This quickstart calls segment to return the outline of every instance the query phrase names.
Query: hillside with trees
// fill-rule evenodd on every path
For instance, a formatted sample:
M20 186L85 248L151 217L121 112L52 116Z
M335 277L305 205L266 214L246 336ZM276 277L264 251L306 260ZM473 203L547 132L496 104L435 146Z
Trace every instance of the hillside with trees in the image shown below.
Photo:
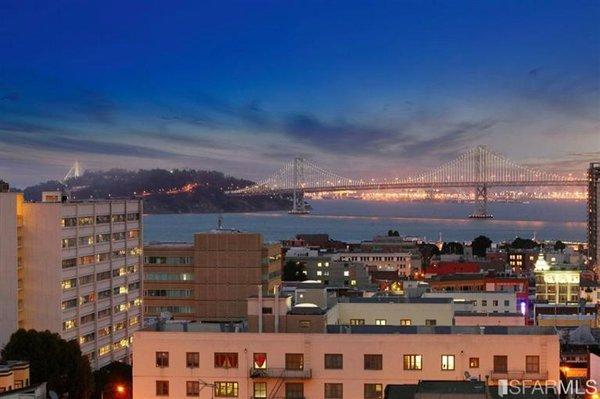
M203 213L269 211L287 209L291 207L290 199L277 196L243 197L226 196L225 191L247 186L254 182L229 176L220 172L195 170L165 170L161 169L130 171L119 169L105 171L86 171L82 176L70 179L63 183L56 181L48 181L24 189L25 200L40 201L42 191L61 190L68 190L73 200L133 197L144 197L144 212L149 213Z

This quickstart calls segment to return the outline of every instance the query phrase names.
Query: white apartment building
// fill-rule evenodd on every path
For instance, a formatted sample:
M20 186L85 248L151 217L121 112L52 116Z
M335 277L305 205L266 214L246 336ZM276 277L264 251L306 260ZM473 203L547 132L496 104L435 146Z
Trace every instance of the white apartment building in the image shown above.
M0 247L1 251L0 270L3 277L0 281L0 317L0 338L4 344L17 328L48 330L59 333L65 339L79 342L83 354L88 357L93 368L98 368L117 360L129 360L133 333L142 323L141 301L142 283L142 200L70 201L60 202L60 195L45 195L45 201L32 203L24 202L21 194L0 193Z
M449 292L427 292L422 294L422 298L451 298L455 303L468 302L472 303L472 311L479 313L514 313L521 310L517 306L517 297L515 292L495 291L453 291Z
M409 276L413 275L421 270L421 259L420 255L407 252L397 253L353 252L343 253L334 254L332 259L343 262L361 262L369 268L380 271L395 271L401 276Z

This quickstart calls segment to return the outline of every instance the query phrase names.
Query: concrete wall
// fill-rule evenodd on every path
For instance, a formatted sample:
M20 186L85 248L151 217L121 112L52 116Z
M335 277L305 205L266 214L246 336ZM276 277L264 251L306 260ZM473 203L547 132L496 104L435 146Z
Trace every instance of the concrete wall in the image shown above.
M517 298L515 292L502 292L496 291L474 292L467 291L465 292L440 292L424 293L423 298L450 298L461 301L473 301L473 310L477 312L486 313L491 313L495 312L500 313L513 313L518 311L517 306ZM497 305L494 305L494 301L497 301ZM505 304L507 300L509 304Z
M18 279L17 272L17 197L21 194L13 193L2 193L0 195L0 348L9 340L11 334L17 329L18 321L17 284Z
M519 372L525 372L525 355L539 355L541 375L523 374L523 378L545 378L559 380L559 344L557 335L403 334L288 334L161 332L140 331L135 334L134 343L133 398L138 399L158 398L155 394L156 380L169 381L169 397L182 398L186 396L186 381L203 381L208 384L218 381L238 382L239 398L252 397L252 381L267 381L268 397L284 397L285 387L273 393L277 379L253 379L249 377L254 352L267 354L267 368L285 368L285 353L304 353L304 370L310 370L310 379L288 379L283 382L304 382L304 396L308 398L323 398L324 382L343 383L344 397L361 397L365 383L396 384L414 384L421 380L463 380L466 370L471 376L484 378L493 370L493 355L508 355L508 370ZM239 367L226 369L214 367L214 352L234 352L238 354ZM343 370L325 370L323 355L327 353L343 354ZM404 354L422 354L422 370L414 371L402 369ZM364 354L383 354L383 370L364 370ZM185 365L186 352L200 352L200 368L188 369ZM169 351L169 367L159 369L155 365L155 351ZM455 358L455 370L441 370L441 358L442 354L453 354ZM212 398L213 392L208 386L200 392L200 399ZM479 368L469 368L470 357L479 357Z

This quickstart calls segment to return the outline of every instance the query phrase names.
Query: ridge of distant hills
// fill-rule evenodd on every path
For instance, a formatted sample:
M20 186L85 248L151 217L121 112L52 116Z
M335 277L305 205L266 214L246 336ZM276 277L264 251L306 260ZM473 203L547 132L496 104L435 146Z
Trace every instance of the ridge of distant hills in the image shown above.
M254 182L225 175L221 172L184 169L169 170L159 169L131 171L120 169L112 169L105 171L86 171L82 176L68 179L64 184L58 181L49 181L25 188L23 192L26 200L40 201L42 191L69 189L72 198L81 200L93 198L99 199L140 196L144 198L144 213L205 213L267 211L288 209L292 205L288 198L266 196L252 197L234 197L226 195L224 191L248 186Z

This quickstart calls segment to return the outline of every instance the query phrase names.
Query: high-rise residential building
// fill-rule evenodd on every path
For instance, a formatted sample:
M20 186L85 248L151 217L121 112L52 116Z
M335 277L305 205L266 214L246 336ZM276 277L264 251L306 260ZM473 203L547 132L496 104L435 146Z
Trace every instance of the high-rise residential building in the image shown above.
M141 301L142 223L142 200L70 201L58 193L45 193L42 202L24 202L21 193L0 193L0 321L0 343L4 344L17 328L48 330L59 333L64 339L77 341L95 369L113 361L130 359L130 345L133 333L142 323Z
M588 254L590 267L596 267L596 273L598 274L600 263L600 214L599 210L600 202L600 162L590 163L588 171Z
M177 319L212 321L233 321L245 319L247 315L246 299L256 293L260 284L265 293L272 292L281 281L282 256L280 244L264 244L260 234L224 229L216 229L212 231L194 234L194 243L154 243L144 247L144 289L145 316L158 316L167 312Z

